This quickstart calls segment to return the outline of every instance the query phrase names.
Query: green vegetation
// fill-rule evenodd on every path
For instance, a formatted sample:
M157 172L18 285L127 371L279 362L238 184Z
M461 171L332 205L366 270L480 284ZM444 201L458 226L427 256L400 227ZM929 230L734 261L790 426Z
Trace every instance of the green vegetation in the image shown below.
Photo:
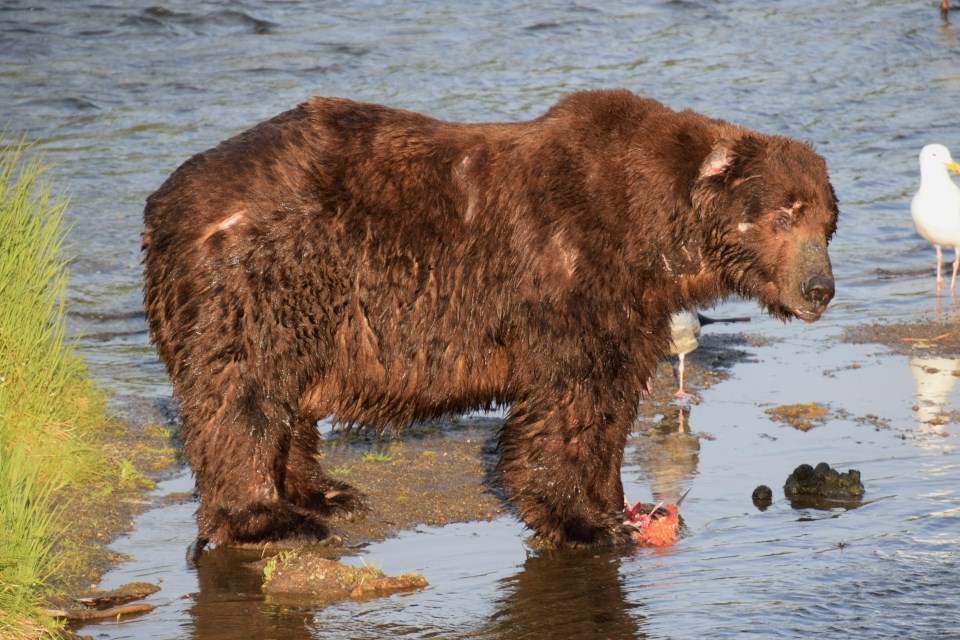
M41 178L44 169L40 160L24 158L22 145L0 149L0 637L39 637L44 620L39 611L48 589L45 585L61 562L52 545L61 528L62 511L54 497L56 491L115 472L104 458L95 435L108 421L105 399L90 380L81 359L65 336L65 299L68 271L63 253L65 200L53 197Z
M362 454L361 460L365 462L390 462L392 459L392 455L387 451L370 451Z
M348 465L342 464L331 467L328 472L332 475L342 477L351 475L354 469Z
M284 550L275 555L270 557L264 565L263 572L263 581L265 584L270 582L277 568L278 564L282 564L293 558L297 557L299 552L296 550Z

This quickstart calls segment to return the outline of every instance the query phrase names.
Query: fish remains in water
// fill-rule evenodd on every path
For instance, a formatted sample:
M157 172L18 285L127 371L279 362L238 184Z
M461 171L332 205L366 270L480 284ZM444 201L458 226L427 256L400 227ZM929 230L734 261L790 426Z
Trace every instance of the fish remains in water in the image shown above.
M679 504L682 499L676 504L663 505L663 503L644 506L639 500L632 505L626 499L624 505L624 524L632 525L637 530L631 535L640 547L666 547L671 546L677 542L680 523L679 516Z

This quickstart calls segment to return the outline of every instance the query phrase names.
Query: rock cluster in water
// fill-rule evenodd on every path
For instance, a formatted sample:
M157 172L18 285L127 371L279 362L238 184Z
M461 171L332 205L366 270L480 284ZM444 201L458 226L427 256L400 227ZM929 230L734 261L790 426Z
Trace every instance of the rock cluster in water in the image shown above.
M784 493L794 508L832 509L837 507L854 508L860 505L865 491L859 470L851 469L844 473L838 471L825 462L821 462L815 467L808 464L800 464L788 477L784 486ZM751 497L755 506L762 511L766 509L772 504L773 492L767 485L759 485L754 490Z
M843 474L824 462L820 462L815 468L808 464L801 464L789 475L784 486L784 493L795 507L814 507L829 508L833 506L848 506L859 503L865 491L859 470L851 469Z

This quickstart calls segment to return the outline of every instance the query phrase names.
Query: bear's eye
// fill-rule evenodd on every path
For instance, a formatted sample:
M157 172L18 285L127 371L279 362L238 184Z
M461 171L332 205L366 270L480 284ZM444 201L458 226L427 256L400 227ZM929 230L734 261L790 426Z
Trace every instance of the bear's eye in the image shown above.
M782 208L777 211L775 215L775 222L776 226L784 230L788 230L792 227L794 219L792 209Z

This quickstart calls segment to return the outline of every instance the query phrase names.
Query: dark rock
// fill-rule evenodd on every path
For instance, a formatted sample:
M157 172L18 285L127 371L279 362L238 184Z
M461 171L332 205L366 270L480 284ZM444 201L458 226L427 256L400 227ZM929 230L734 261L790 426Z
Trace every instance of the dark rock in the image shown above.
M804 508L809 507L827 509L838 507L854 508L860 504L865 491L859 471L853 468L842 474L827 463L821 462L815 468L808 464L800 464L788 478L784 486L784 492L794 508Z
M765 485L759 485L754 490L752 494L752 500L755 506L762 511L769 507L772 503L772 492L771 488Z

